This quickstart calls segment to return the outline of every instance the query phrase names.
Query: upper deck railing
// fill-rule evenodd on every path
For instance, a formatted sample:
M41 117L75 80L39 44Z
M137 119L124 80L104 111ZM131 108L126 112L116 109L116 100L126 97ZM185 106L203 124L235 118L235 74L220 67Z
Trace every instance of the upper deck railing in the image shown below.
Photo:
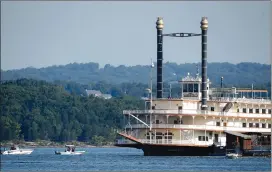
M246 103L265 104L271 104L272 102L270 99L263 99L253 98L255 99L249 98L242 98L226 97L210 97L208 101L218 101L218 103L223 102L229 102ZM196 100L201 101L196 97L185 97L183 98L174 98L168 99L170 98L153 99L153 101L173 101L192 100ZM151 99L147 99L146 102L149 102L150 100Z
M271 100L267 99L258 99L254 98L256 99L244 98L240 98L224 97L213 97L208 100L212 101L227 102L247 103L251 103L266 104L271 104Z
M241 113L227 112L227 113L212 111L206 111L191 109L187 109L189 110L125 110L124 109L123 114L154 114L161 115L159 114L166 115L183 115L202 116L208 116L229 117L233 117L240 118L238 117L245 118L271 118L271 114L265 114L249 113L245 113L239 112Z
M153 128L164 129L173 129L194 130L203 130L222 131L226 131L245 132L256 132L267 133L271 132L271 128L259 128L253 127L255 128L246 127L228 126L223 126L205 125L197 125L171 124L153 124L152 126ZM135 128L144 129L147 127L142 124L132 124L131 127L135 129Z

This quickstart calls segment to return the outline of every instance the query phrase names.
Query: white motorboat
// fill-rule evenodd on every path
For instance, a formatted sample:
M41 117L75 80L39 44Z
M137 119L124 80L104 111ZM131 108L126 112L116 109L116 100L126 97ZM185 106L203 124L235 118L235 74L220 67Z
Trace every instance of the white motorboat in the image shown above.
M227 156L226 157L230 159L235 159L242 156L240 155L242 154L234 153L229 153L225 155Z
M28 155L30 154L35 150L31 149L21 149L17 146L13 146L9 149L11 150L7 150L1 153L4 155Z
M235 145L236 143L236 145L235 149L226 149L226 157L230 159L235 159L239 157L242 157L242 154L239 147L238 142L234 142Z
M64 152L56 151L55 152L56 155L80 155L86 152L84 151L75 151L75 146L73 145L65 145L66 149Z

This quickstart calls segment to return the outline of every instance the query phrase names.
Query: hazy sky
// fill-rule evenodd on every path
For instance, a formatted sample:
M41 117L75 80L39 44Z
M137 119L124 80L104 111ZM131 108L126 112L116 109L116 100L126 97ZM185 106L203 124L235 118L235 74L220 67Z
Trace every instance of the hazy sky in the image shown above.
M73 2L41 2L11 2L3 1L1 7L1 68L5 70L22 68L31 66L38 67L66 64L76 62L80 63L93 62L98 62L102 67L108 63L115 66L123 64L127 66L150 63L150 58L156 59L156 21L158 16L163 16L165 25L163 33L184 32L200 33L200 21L202 16L207 16L209 21L208 40L208 62L223 62L238 63L243 61L250 62L269 63L269 43L270 29L269 2L172 2L157 2L153 1L145 2L93 2L89 1ZM164 37L164 61L182 63L201 62L201 37L179 38Z

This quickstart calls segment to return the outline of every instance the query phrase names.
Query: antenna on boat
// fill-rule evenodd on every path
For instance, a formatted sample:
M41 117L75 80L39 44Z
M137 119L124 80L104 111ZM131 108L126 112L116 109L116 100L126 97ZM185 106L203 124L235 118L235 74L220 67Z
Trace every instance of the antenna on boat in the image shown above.
M254 98L253 87L253 82L252 84L252 89L251 87L252 93L252 100Z
M196 75L198 78L199 74L199 67L197 63L196 65L196 69L197 71Z
M224 97L223 88L223 75L221 78L221 85L220 89L221 95L220 97Z
M223 75L221 78L221 88L223 88Z
M152 76L154 65L152 58L151 59L151 64L150 68L151 66L150 71L150 132L152 128L152 121L151 123L152 115L151 117L152 113L152 105L153 107L152 102L152 98L153 100L152 95Z

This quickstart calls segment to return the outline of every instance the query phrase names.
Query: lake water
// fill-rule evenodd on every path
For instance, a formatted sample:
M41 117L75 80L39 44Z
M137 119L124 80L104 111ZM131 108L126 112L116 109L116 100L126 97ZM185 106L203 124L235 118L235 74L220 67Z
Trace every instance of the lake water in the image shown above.
M271 171L271 158L255 157L245 157L237 159L227 159L224 157L175 157L143 156L142 150L127 148L79 148L76 150L83 150L88 151L83 155L77 155L71 156L57 155L53 154L55 150L65 150L60 148L36 148L31 155L1 155L1 171L76 171L142 171Z

